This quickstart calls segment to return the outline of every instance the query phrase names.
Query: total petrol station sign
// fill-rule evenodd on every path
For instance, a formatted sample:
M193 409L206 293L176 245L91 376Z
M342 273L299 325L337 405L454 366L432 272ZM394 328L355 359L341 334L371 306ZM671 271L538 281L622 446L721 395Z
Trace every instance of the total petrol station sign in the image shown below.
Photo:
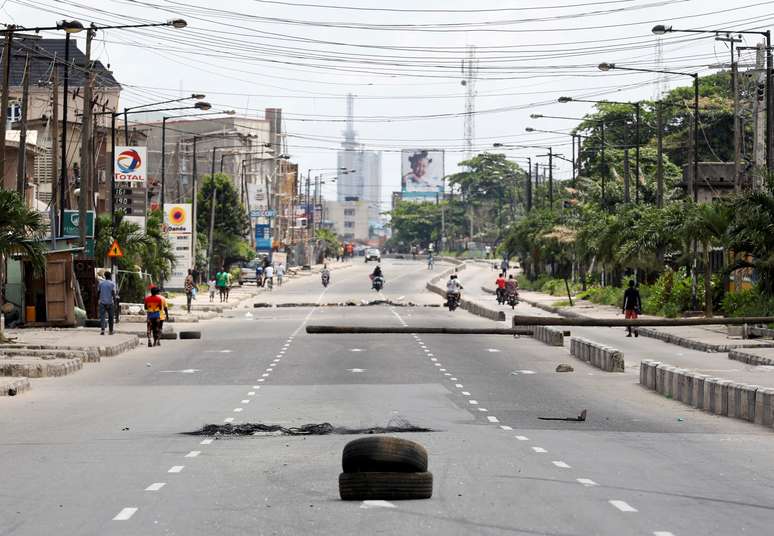
M147 178L147 148L135 146L116 146L115 152L114 169L114 179L116 183L128 183L145 186Z

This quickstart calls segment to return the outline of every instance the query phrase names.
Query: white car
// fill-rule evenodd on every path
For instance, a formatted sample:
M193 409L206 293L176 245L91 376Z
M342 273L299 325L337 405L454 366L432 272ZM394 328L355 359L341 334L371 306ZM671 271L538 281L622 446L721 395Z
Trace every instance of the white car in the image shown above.
M381 257L380 250L375 248L370 248L365 251L365 263L369 262L369 260L374 260L377 262L381 262Z

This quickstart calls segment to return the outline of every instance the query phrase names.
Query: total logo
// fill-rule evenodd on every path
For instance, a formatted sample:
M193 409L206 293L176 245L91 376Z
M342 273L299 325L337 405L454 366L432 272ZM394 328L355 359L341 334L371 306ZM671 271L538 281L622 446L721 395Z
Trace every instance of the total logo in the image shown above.
M128 148L123 148L116 154L115 165L116 169L115 174L115 179L119 181L145 181L145 173L143 167L143 156L141 156L141 150L144 154L144 149Z

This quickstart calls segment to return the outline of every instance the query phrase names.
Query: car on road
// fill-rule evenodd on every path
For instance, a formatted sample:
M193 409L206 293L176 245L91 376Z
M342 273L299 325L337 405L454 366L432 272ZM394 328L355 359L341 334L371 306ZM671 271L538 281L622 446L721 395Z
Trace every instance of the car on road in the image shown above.
M365 252L365 263L369 262L369 260L373 260L377 262L381 262L381 254L379 249L375 248L368 248Z
M256 267L260 261L260 263L264 263L264 257L262 256L257 258L250 261L244 262L240 264L240 272L238 280L240 286L246 283L256 283Z

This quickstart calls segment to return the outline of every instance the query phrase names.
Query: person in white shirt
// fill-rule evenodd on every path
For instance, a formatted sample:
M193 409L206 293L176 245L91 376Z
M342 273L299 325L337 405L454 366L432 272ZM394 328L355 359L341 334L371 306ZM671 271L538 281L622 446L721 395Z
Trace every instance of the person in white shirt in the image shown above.
M447 284L447 293L452 294L458 294L458 296L463 288L458 279L456 274L452 274Z
M274 267L270 264L265 268L264 273L265 277L265 281L268 286L270 290L273 286Z
M277 282L279 286L281 286L283 281L283 279L285 272L285 267L284 263L280 263L277 267L276 272Z

